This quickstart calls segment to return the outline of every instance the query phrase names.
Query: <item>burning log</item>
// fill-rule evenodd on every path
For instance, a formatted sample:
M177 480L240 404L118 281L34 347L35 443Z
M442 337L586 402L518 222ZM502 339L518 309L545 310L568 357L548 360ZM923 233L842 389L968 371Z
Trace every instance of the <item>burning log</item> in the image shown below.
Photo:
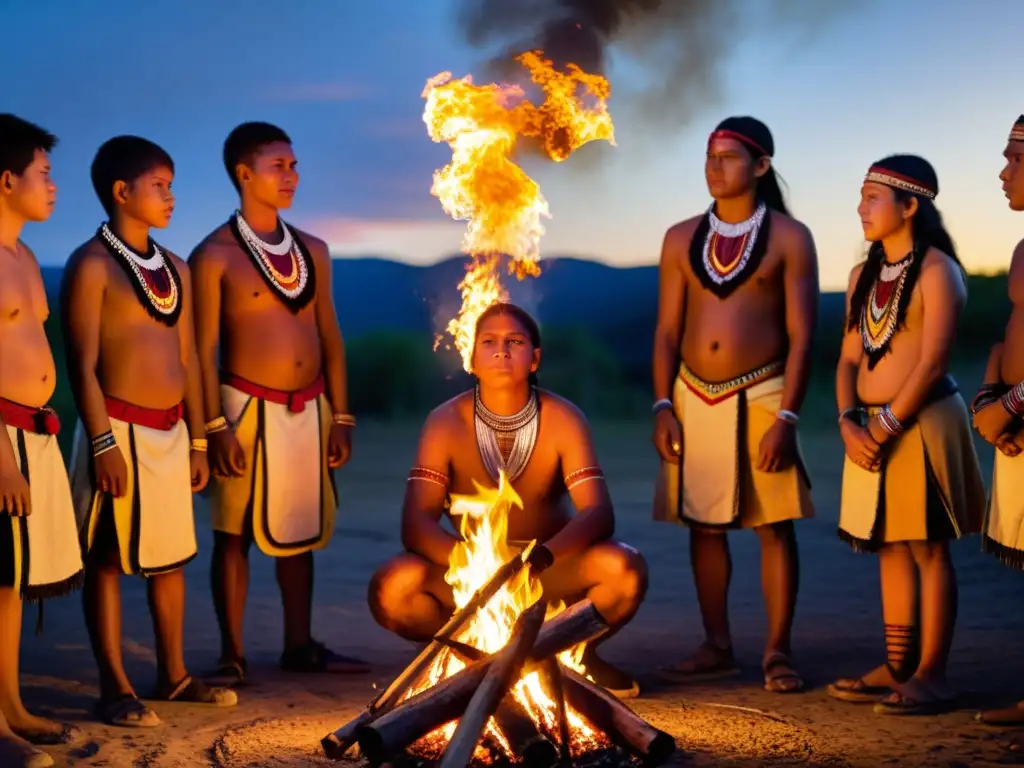
M602 731L615 743L639 757L649 766L658 766L664 763L676 749L675 741L672 736L655 728L640 717L614 696L577 673L562 666L561 669L565 694L569 704L595 726Z
M532 549L532 544L521 553L510 560L496 572L486 584L482 586L464 607L456 612L446 624L405 670L357 717L323 738L321 744L326 756L337 761L356 741L357 734L360 728L374 721L379 715L392 709L404 693L428 668L443 648L445 641L449 640L466 625L469 620L504 586L526 566L528 557Z
M523 665L537 638L547 607L547 601L542 599L521 614L516 623L510 640L491 662L483 681L473 695L460 719L459 723L440 760L438 768L465 768L469 763L486 725L514 681L518 679Z
M482 683L495 658L482 658L428 690L420 693L359 728L356 735L363 754L375 765L385 761L428 733L460 716L467 706L475 691ZM530 660L538 662L603 634L608 630L608 626L589 600L581 602L545 622L538 634L529 656Z
M539 730L525 710L513 696L506 696L498 706L493 716L500 730L507 740L514 754L520 757L524 768L552 768L558 759L558 752L552 743Z
M571 748L571 741L561 667L556 657L551 657L545 661L543 666L544 676L550 691L555 700L559 734L559 756L563 764L569 765L572 759Z

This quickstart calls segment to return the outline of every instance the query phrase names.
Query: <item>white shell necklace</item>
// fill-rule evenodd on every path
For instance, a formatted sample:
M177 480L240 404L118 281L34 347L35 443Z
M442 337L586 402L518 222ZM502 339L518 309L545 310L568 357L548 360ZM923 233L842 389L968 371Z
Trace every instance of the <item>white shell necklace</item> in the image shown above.
M526 468L536 444L539 420L539 402L535 388L531 389L529 400L522 410L511 416L501 416L492 412L483 404L478 386L475 392L474 401L476 438L481 459L489 475L497 482L502 470L511 482L519 477ZM498 441L498 433L507 436L514 435L514 442L508 461L504 459Z
M282 241L277 244L270 244L261 239L246 222L240 211L236 211L235 218L238 231L257 265L275 289L288 299L295 299L301 295L306 288L309 275L308 266L296 239L283 220L279 220L283 234ZM267 255L282 256L290 254L290 272L286 274L278 270Z

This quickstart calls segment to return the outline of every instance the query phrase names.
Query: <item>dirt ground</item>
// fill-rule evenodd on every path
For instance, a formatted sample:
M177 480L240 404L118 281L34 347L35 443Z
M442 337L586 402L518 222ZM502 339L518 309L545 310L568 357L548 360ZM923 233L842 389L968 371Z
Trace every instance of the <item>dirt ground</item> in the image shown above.
M854 554L835 537L842 452L837 435L803 436L820 517L799 525L803 583L795 629L797 661L811 688L804 695L780 696L764 692L758 668L765 623L759 585L759 553L753 533L732 536L735 569L731 605L735 643L745 670L741 676L694 688L655 685L650 673L692 649L702 636L683 529L649 521L654 463L646 427L595 427L595 433L616 506L617 536L638 548L648 560L652 582L647 600L632 624L609 644L607 657L635 673L647 685L643 697L631 703L637 712L678 739L674 766L881 766L986 766L1014 762L1017 756L1004 748L1009 735L974 723L976 708L1024 698L1024 577L980 554L977 536L954 545L962 601L950 676L963 695L963 710L935 718L891 718L828 698L823 687L836 676L862 673L883 660L876 559ZM374 666L373 674L357 677L287 676L276 669L281 640L280 603L270 560L255 554L246 626L252 683L241 690L237 709L216 711L182 705L158 706L165 725L153 730L114 729L98 723L91 713L97 678L77 595L46 604L44 635L35 637L35 611L26 612L22 660L24 695L30 707L77 723L84 732L79 744L50 750L60 765L135 766L294 766L326 764L318 739L350 718L412 658L413 648L377 627L367 611L364 589L374 568L399 548L399 507L417 428L366 424L359 427L353 462L337 478L343 496L336 537L328 551L318 555L315 635L335 649L367 658ZM185 649L192 671L202 674L214 663L219 643L209 588L210 536L204 507L197 510L201 555L190 567ZM129 672L141 696L153 685L155 656L143 582L124 580L124 646ZM992 463L990 451L981 450L986 476Z

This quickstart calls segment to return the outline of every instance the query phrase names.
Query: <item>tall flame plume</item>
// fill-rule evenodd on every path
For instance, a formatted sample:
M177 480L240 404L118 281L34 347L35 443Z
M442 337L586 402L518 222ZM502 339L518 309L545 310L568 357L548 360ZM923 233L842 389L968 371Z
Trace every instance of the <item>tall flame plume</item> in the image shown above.
M517 57L545 98L539 105L529 101L524 88L511 84L474 85L470 76L455 80L448 71L429 79L422 94L426 104L423 118L432 141L448 143L452 150L452 162L434 173L432 191L452 218L468 222L461 249L470 257L466 276L458 286L462 297L462 309L446 328L462 358L464 369L469 372L476 319L489 305L508 298L500 278L501 257L509 257L509 273L520 279L539 276L540 240L545 231L542 220L552 216L537 183L512 160L518 142L524 138L537 144L548 158L559 163L580 147L594 140L605 140L614 145L614 128L607 106L611 86L603 76L587 73L571 63L563 73L538 51L529 51ZM436 337L435 351L443 338Z

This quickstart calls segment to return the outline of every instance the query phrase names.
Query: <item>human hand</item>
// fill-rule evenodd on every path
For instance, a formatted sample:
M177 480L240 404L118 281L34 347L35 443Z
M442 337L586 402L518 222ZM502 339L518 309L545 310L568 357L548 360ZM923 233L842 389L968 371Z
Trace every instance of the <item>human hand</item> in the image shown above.
M880 466L880 459L881 447L872 437L868 430L849 419L842 419L840 423L840 431L844 444L847 456L857 465L869 471L877 471Z
M120 448L115 446L93 457L93 461L96 489L104 493L110 493L116 498L121 498L127 492L127 479L128 471L126 462Z
M788 468L794 463L796 454L796 426L781 419L777 419L775 423L765 434L760 442L759 449L759 456L756 469L763 472L777 472Z
M1000 400L989 404L976 412L973 416L974 427L987 442L993 445L997 445L1010 426L1013 416L1003 405Z
M191 485L193 493L199 493L205 488L209 480L210 473L208 457L206 452L192 449L190 455L190 463Z
M527 563L530 567L533 574L538 575L549 568L554 562L554 557L550 550L543 544L538 544L532 550L527 559Z
M24 476L12 462L10 466L0 470L0 513L5 513L11 516L29 516L31 512L30 488Z
M245 455L232 429L226 428L207 434L209 455L207 459L208 464L214 476L226 478L243 476L246 466Z
M328 440L328 466L332 469L340 468L347 463L351 455L351 426L332 423Z
M678 464L682 456L683 446L683 440L682 431L678 420L670 408L662 408L655 416L654 432L653 441L660 456L664 461L674 464Z

